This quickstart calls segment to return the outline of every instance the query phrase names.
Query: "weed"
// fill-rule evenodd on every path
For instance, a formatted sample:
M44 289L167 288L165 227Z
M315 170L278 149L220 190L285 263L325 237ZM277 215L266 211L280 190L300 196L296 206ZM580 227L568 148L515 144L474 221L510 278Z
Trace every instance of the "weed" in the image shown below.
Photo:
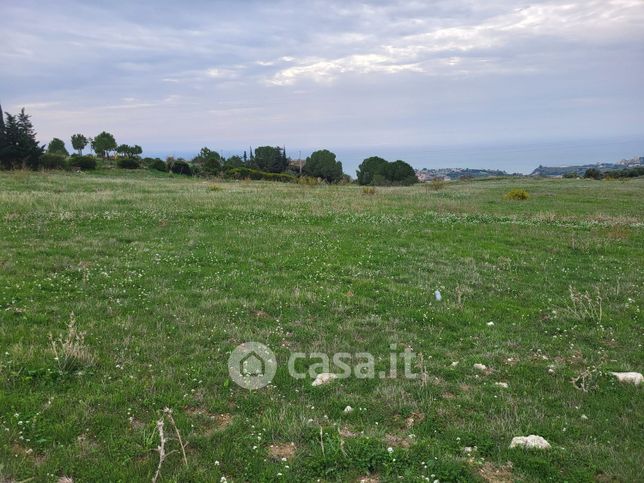
M77 330L75 315L71 313L65 336L60 336L54 340L52 335L49 336L52 350L59 369L62 372L71 373L93 365L94 358L85 344L85 333Z
M594 296L586 292L580 292L570 285L569 290L569 303L563 312L574 320L583 321L591 321L600 324L602 320L603 313L602 306L602 298L598 288L595 289L596 293Z
M442 178L433 178L430 182L429 184L430 188L434 191L438 191L444 188L446 184L445 180Z
M512 189L512 190L508 192L503 196L507 200L527 200L528 198L528 194L526 190L522 189Z

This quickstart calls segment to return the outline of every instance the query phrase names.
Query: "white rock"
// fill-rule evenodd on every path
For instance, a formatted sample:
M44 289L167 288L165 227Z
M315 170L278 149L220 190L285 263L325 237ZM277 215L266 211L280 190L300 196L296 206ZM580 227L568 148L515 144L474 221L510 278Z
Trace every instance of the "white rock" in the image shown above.
M482 371L488 370L487 369L487 367L483 364L477 363L472 366L477 370Z
M542 437L537 435L530 435L526 437L521 436L515 437L511 440L510 448L521 447L528 449L548 449L552 446Z
M319 373L314 381L313 380L312 386L318 386L326 384L330 382L335 379L337 375L333 373L320 373L320 375Z
M582 414L581 417L582 420L588 420L588 417L584 414Z
M353 408L351 406L347 405L344 409L343 412L345 413L349 413L353 412Z
M644 377L641 373L637 372L611 372L611 374L615 376L620 382L624 383L628 383L638 385L644 381Z
M502 388L509 388L508 383L504 382L496 382L495 385Z
M459 362L457 361L455 361L451 363L451 367L455 367L458 366Z
M491 321L487 323L487 326L493 326L495 325L494 322Z
M442 296L440 291L438 290L436 290L434 294L435 296L436 301L440 301L442 300Z
M464 453L468 454L472 453L473 449L472 447L464 447L463 450Z

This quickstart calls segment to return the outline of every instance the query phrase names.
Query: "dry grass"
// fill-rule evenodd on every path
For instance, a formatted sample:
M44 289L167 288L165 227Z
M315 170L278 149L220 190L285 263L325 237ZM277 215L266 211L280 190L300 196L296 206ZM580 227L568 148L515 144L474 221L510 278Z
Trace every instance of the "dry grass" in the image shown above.
M60 371L63 372L74 372L91 366L94 362L94 357L90 352L85 343L85 333L78 331L76 324L76 318L71 312L66 334L55 339L50 333L50 337L51 348Z

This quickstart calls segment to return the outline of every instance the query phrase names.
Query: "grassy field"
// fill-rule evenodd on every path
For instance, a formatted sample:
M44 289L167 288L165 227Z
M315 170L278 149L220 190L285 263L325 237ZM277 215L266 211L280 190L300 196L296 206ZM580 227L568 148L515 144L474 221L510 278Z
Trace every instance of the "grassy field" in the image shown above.
M55 481L62 476L81 481L151 481L159 465L157 422L167 406L186 445L186 465L170 419L165 418L166 452L159 481L426 481L640 481L644 447L644 406L641 388L616 382L608 371L643 371L644 359L641 305L644 300L644 180L614 181L511 179L452 183L436 193L423 187L383 188L368 196L357 186L303 186L261 182L217 183L149 172L98 172L94 173L0 173L0 481ZM290 352L372 352L378 370L387 369L391 344L423 355L414 369L423 375L415 379L343 379L312 388L310 379L291 379L285 365ZM245 341L260 341L275 351L279 365L273 384L256 391L242 389L229 380L227 361L233 348ZM85 336L72 361L56 360L52 347L66 337L70 320ZM508 450L513 435L543 435L553 447L546 451ZM528 190L528 201L507 201L502 195L514 187ZM472 368L475 362L487 365L485 372Z

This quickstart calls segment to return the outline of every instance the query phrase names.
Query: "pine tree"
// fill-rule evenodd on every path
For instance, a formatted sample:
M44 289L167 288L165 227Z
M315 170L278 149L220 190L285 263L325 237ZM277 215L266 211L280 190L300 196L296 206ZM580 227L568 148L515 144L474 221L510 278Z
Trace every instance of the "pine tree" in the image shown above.
M8 147L7 143L5 123L4 116L1 105L0 106L0 166L5 169L4 161Z
M4 138L5 125L4 120L4 116L1 105L0 106L0 140L3 140Z
M24 107L20 112L17 118L17 124L19 132L19 146L23 167L28 167L35 170L38 167L39 159L44 150L44 146L42 147L37 143L35 131L29 115L25 113Z

